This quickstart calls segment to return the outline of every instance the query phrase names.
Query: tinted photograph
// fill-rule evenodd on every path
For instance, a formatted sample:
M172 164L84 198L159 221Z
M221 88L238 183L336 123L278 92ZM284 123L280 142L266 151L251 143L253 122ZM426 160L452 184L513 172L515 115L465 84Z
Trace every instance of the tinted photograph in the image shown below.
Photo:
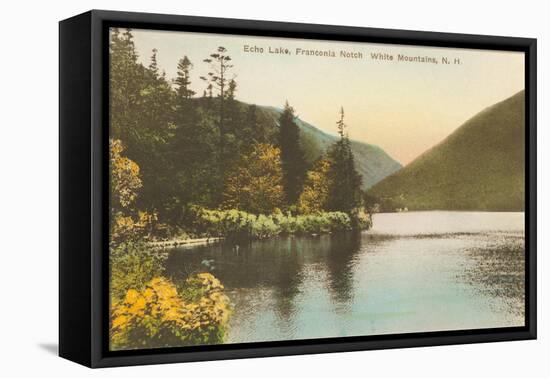
M317 40L138 29L110 28L109 35L109 347L112 351L208 345L518 327L525 327L525 59L524 52Z

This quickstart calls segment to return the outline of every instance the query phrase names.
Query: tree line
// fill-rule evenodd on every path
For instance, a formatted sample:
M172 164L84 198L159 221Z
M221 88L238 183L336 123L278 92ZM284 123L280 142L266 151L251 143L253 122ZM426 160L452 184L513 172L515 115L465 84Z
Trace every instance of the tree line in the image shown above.
M173 234L193 227L193 209L200 208L223 210L235 209L253 214L289 213L295 215L316 214L329 211L347 213L353 220L362 209L361 177L355 168L354 158L346 129L344 109L340 110L336 125L340 138L324 153L314 161L309 161L307 148L302 141L295 110L287 101L277 120L269 119L259 106L244 104L236 99L238 84L233 61L227 49L221 46L203 59L198 68L184 53L177 63L177 77L171 81L157 64L158 51L153 49L147 66L139 62L131 30L112 29L110 44L110 139L118 157L110 163L121 165L117 171L130 172L111 179L111 218L115 220L117 212L148 214L162 232ZM132 188L131 206L120 206L120 198L129 197L129 193L112 193L128 187ZM193 77L197 77L204 89L199 95L194 89Z

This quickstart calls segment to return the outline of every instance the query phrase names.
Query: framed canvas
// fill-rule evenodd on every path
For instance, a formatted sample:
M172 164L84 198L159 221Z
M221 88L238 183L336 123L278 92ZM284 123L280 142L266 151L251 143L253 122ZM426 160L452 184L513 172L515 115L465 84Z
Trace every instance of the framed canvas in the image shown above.
M93 11L60 22L60 356L88 366L97 367L530 339L536 338L536 40L532 39L104 11Z

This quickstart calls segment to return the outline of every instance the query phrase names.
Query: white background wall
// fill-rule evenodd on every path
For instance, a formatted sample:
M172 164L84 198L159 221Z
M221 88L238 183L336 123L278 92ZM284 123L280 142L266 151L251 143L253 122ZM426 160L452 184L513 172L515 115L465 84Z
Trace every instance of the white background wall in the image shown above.
M542 299L548 292L550 273L546 253L549 246L548 222L542 214L550 212L550 202L541 195L550 189L547 165L550 161L550 150L544 148L550 141L548 128L548 76L550 36L547 1L426 1L422 0L382 1L301 1L292 0L256 1L232 0L172 1L128 1L84 0L67 2L8 0L1 4L0 42L0 178L0 377L34 376L177 377L243 377L247 376L286 377L301 375L309 377L359 376L456 377L534 377L549 376L550 329L544 317L548 315L548 302ZM58 154L58 21L92 8L212 16L436 31L535 37L539 39L538 122L539 132L539 341L530 341L302 356L110 369L92 371L56 357L57 340Z

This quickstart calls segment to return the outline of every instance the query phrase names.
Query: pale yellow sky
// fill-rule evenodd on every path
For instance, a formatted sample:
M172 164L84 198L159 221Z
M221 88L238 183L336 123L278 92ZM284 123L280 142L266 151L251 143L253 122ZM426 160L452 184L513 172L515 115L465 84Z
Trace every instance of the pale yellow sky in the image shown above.
M139 60L147 66L153 47L158 50L158 64L170 78L175 78L178 59L186 54L195 66L192 72L193 88L200 95L206 85L198 78L208 72L208 65L202 61L219 46L225 46L232 59L238 87L237 99L249 103L282 107L286 100L295 108L299 117L327 132L334 134L340 106L344 106L350 138L378 145L399 162L406 164L443 139L477 112L524 89L524 53L496 51L327 41L322 41L164 31L139 30L133 29ZM398 61L398 54L409 56L429 56L437 59L438 64ZM296 48L334 51L336 57L296 55ZM362 58L343 58L339 56L341 50L362 53ZM393 55L394 61L372 59L371 53L383 53ZM269 54L269 47L273 49L280 47L288 49L291 54ZM263 53L245 52L245 45L263 48ZM447 58L451 64L442 64L442 57ZM461 64L453 64L456 57Z

